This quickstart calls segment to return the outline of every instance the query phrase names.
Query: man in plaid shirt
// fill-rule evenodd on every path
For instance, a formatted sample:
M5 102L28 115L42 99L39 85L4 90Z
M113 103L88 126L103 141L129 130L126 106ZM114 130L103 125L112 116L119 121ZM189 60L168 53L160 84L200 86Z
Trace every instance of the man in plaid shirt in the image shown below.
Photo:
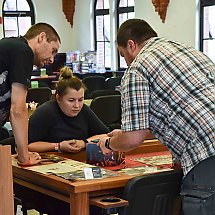
M128 67L122 79L121 85L122 107L122 123L121 130L116 130L110 133L111 138L107 139L103 139L98 143L105 154L112 150L129 151L141 144L145 140L147 128L164 144L168 147L174 158L180 161L184 175L181 193L183 196L183 215L189 215L193 214L198 215L215 214L215 173L214 169L215 165L215 65L207 56L191 47L158 37L156 33L146 21L138 19L130 19L123 23L118 32L117 39L118 49L122 57L124 57Z

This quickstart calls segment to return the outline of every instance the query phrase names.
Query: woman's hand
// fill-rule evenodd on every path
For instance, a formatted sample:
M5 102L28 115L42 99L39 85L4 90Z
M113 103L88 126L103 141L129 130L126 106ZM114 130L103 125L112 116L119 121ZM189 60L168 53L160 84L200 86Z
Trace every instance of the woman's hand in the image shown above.
M80 151L84 148L85 148L85 142L82 140L76 140L72 139L74 140L67 140L60 142L60 150L68 152L76 153Z

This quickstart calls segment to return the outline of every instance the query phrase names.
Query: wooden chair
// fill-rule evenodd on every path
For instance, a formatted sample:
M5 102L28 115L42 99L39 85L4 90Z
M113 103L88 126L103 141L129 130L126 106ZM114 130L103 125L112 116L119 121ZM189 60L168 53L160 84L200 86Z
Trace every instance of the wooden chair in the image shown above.
M12 167L11 153L11 149L10 146L6 145L4 146L0 145L0 214L5 215L14 215L14 205L13 186Z
M93 210L96 212L92 215L105 215L116 214L121 207L124 207L128 205L128 201L117 197L117 198L113 196L103 196L99 197L92 197L90 200L90 205L95 206L98 208L100 208L100 210Z

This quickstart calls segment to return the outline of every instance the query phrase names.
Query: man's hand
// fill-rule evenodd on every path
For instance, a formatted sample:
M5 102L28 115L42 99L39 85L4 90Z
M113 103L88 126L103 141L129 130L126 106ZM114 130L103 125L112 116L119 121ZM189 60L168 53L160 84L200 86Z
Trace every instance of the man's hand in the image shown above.
M41 156L36 152L28 152L30 161L30 165L34 165L40 163L41 161Z
M106 138L101 138L99 142L97 144L101 149L104 155L108 154L112 151L111 150L105 147L105 143L109 138L110 137Z
M110 137L116 136L117 135L123 132L122 131L121 129L114 129L114 130L108 133L107 135Z
M19 159L19 154L17 155L18 161L18 165L25 167L35 165L41 162L41 156L36 152L28 152L29 159L25 162L20 162Z

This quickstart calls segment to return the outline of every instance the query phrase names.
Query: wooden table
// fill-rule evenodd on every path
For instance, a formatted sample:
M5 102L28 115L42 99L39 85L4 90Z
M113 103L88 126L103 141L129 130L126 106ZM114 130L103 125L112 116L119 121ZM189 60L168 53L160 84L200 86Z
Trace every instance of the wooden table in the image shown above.
M17 161L14 157L12 160L13 166L13 177L14 183L19 185L30 189L56 198L70 204L70 215L89 215L90 197L94 197L107 194L112 195L116 193L121 193L128 180L134 177L134 176L122 174L120 176L100 179L96 180L82 180L73 182L53 175L47 175L28 170L17 165ZM68 157L76 160L83 161L86 159L85 150L77 154L65 153L63 157ZM152 145L155 145L151 149L151 151L155 150L160 145L158 141L152 141ZM141 153L145 151L145 144L139 148L138 153ZM161 150L166 149L161 146ZM133 152L135 153L135 149Z
M16 162L13 158L13 177L14 183L31 189L45 194L56 198L65 202L70 203L70 215L89 215L90 197L92 196L96 196L115 193L119 193L123 188L128 181L130 179L135 176L122 175L117 177L106 178L97 180L85 180L73 182L64 179L53 175L46 175L24 169L17 166Z

